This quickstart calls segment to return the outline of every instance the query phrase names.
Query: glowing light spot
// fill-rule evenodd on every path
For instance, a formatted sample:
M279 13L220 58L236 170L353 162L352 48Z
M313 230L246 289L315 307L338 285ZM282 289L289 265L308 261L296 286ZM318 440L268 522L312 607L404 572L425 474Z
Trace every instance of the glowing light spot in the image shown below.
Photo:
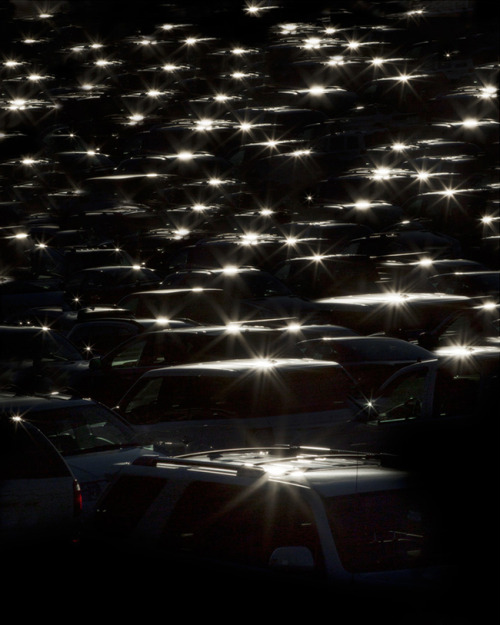
M95 61L95 65L102 67L106 66L110 64L110 61L109 61L105 59L99 59Z
M183 151L177 154L177 158L178 158L183 161L187 161L193 159L193 153L192 153L188 151Z
M147 91L147 95L151 97L157 97L161 95L161 91L155 89L151 89Z
M376 66L380 66L385 62L383 58L380 57L376 57L372 59L371 63Z
M8 60L4 62L4 65L7 67L13 67L17 66L21 64L21 62L14 60Z
M476 128L479 124L478 120L474 118L468 118L463 121L463 126L466 128Z
M238 267L234 266L226 266L224 267L223 268L223 273L226 275L233 275L237 274L238 270Z
M425 266L427 267L432 265L433 264L433 260L429 258L423 258L418 261L418 262L421 266Z
M25 99L17 98L13 100L12 100L10 104L9 108L13 110L20 110L24 109L27 101Z
M198 39L194 37L188 37L185 41L186 44L189 45L195 45L198 41Z
M223 181L221 179L217 178L210 178L208 181L209 185L214 186L218 186L218 185L222 184Z
M493 86L485 86L480 89L481 96L487 98L494 97L497 93L497 89Z
M253 125L251 123L247 122L242 122L240 125L240 129L244 131L248 131L252 129Z
M167 64L163 65L163 70L168 72L172 72L179 68L178 67L178 66L174 64Z
M196 128L200 130L208 130L213 128L213 122L211 119L205 118L206 119L201 119L196 122Z
M369 201L361 200L356 202L355 201L354 207L359 210L367 210L371 207L371 203Z
M344 58L341 56L337 55L333 57L331 57L328 61L328 65L333 66L340 65L344 64Z
M323 87L321 86L314 86L309 89L309 93L313 95L320 95L325 93L326 91L327 90Z
M397 142L393 144L392 145L392 149L396 151L402 151L406 148L406 144L405 144L401 142Z

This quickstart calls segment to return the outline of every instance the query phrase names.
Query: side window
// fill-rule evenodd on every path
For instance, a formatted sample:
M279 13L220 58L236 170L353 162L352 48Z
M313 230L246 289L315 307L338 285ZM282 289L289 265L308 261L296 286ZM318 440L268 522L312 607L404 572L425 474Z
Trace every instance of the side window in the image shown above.
M311 509L295 490L276 484L266 484L259 488L250 488L232 484L222 484L202 482L191 483L178 502L164 529L163 545L168 552L212 558L222 561L261 567L267 567L271 554L277 547L304 546L310 549L319 569L321 565L319 537Z
M111 362L111 366L114 368L138 366L146 342L142 340L128 345L114 356Z
M124 416L131 422L138 425L157 422L159 420L158 409L159 400L161 387L163 382L162 378L153 378L144 381L132 399L124 407Z
M399 420L415 419L420 417L422 404L424 397L427 369L423 369L397 379L391 386L386 389L383 396L377 399L378 419L385 422Z
M431 564L438 561L440 555L438 543L433 535L437 530L437 521L433 517L431 508L420 493L403 490L381 491L333 497L325 501L327 511L339 556L346 570L355 573L409 568Z

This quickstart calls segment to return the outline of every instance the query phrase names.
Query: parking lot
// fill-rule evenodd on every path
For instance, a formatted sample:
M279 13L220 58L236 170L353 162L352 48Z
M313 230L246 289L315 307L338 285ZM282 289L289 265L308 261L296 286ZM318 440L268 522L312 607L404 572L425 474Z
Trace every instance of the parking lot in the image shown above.
M151 602L172 601L160 580L168 578L172 595L185 609L234 617L244 610L280 605L290 617L294 600L305 609L337 603L354 618L441 625L481 620L497 577L477 554L497 553L497 476L499 339L499 228L498 9L488 2L229 2L149 2L145 7L87 0L80 2L3 2L0 11L0 413L2 428L35 428L62 465L56 492L53 475L37 471L36 452L14 436L5 467L0 539L14 581L30 572L46 594L45 563L56 564L55 580L81 597L119 595L121 606L133 595L144 616ZM204 486L192 502L154 488L165 476L197 473ZM290 512L286 522L269 511L279 479L259 463L278 446L289 449L276 508ZM330 497L379 493L354 512L344 500L320 510L315 499L328 497L313 480L331 483ZM393 497L402 471L428 506L425 513ZM452 572L423 599L416 578L434 579L434 553ZM438 518L432 549L421 521L429 511ZM250 506L226 493L244 485L251 492ZM294 472L310 462L310 481L295 482ZM380 588L389 587L393 609L387 612ZM289 493L309 491L302 508ZM214 515L200 534L205 505ZM350 536L342 527L363 517ZM383 490L386 514L378 512ZM53 540L56 525L65 541ZM181 594L190 577L189 598Z

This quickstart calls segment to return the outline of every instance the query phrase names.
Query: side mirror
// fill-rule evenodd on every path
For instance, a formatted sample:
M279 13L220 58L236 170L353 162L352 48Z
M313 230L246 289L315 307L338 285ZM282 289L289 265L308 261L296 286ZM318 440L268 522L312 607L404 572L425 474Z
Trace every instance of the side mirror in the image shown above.
M313 555L309 548L300 546L278 547L276 548L271 555L268 563L270 568L286 571L290 571L294 572L301 571L313 571L315 565Z

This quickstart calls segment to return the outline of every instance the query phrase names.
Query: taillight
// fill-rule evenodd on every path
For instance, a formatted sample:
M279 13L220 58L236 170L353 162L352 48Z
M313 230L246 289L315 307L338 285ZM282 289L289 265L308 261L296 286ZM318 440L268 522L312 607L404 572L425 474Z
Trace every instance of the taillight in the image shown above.
M82 504L83 506L81 488L79 482L75 479L73 483L73 490L74 512L74 516L79 516L82 512Z

